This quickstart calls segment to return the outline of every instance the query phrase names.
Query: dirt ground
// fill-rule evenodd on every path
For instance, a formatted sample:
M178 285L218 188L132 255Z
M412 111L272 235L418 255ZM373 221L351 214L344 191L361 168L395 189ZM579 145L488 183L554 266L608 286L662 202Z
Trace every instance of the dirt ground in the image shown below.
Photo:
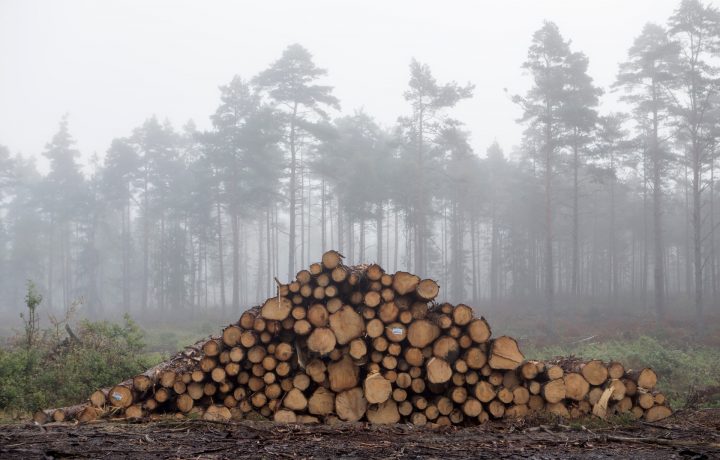
M332 426L275 425L271 423L246 421L230 423L207 422L198 420L164 420L145 423L102 422L85 425L63 424L34 425L30 424L15 424L0 426L0 458L45 459L75 458L110 459L121 458L144 459L335 458L385 459L402 458L492 458L513 459L580 458L587 459L624 458L657 460L666 458L703 459L720 458L720 408L694 411L680 411L659 423L650 424L639 422L620 425L599 424L589 419L587 427L575 421L568 425L556 421L542 420L519 421L512 424L487 424L480 427L433 429L399 425L382 427L351 424Z

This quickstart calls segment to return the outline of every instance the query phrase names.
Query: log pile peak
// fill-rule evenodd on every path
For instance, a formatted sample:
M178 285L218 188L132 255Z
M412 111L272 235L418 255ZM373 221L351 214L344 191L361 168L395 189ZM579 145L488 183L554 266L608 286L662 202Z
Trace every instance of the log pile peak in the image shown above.
M532 413L545 412L568 418L591 414L604 418L612 414L627 414L652 422L671 415L663 394L656 391L657 375L650 369L626 370L621 363L566 358L543 362L526 360L514 338L507 336L493 338L489 323L466 305L435 302L440 290L437 282L405 272L387 273L378 264L346 266L338 251L327 251L320 262L300 271L291 283L278 286L277 295L243 313L237 322L226 327L220 336L201 341L147 371L110 388L96 390L86 403L66 408L44 410L34 415L37 422L75 420L86 422L101 417L145 418L168 413L181 417L195 416L211 420L241 419L253 412L281 423L323 423L365 421L377 424L406 422L416 425L472 425L494 419L523 417Z

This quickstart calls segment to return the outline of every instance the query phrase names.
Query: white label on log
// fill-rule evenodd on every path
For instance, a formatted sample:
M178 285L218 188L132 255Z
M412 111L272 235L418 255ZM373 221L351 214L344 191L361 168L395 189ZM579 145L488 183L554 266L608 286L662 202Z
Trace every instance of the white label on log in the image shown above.
M122 395L116 392L115 391L112 395L112 398L117 401L123 400L122 399Z
M395 327L393 328L392 329L392 333L395 335L402 335L404 330L400 327Z

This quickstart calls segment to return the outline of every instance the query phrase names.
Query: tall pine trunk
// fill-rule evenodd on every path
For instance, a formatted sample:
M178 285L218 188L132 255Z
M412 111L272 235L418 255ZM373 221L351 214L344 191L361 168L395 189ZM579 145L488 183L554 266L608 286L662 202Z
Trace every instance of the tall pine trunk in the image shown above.
M697 140L693 140L692 165L693 180L692 185L693 208L692 217L694 260L694 296L696 327L699 332L704 331L703 316L703 270L702 245L701 186L701 149Z
M662 320L665 316L664 252L662 218L662 183L661 179L662 161L658 135L659 120L658 116L657 103L653 104L652 125L652 134L653 174L653 216L654 238L654 279L655 301L655 310L658 318ZM657 95L653 98L657 102ZM654 87L653 91L655 95Z
M231 217L232 239L232 259L233 269L232 292L232 308L235 313L239 312L240 308L240 240L239 217L235 212Z
M545 172L544 174L545 194L545 295L548 331L552 332L555 319L554 316L554 275L553 252L553 220L552 197L552 157L553 149L552 128L550 120L552 116L552 112L548 102L546 106L546 115L548 119L545 123Z
M290 121L290 151L291 155L290 164L289 197L289 216L288 271L288 279L292 279L295 275L296 259L296 209L297 205L296 200L297 175L296 154L296 127L298 104L299 103L295 102Z
M376 240L377 248L376 259L378 264L384 265L383 256L383 217L384 209L382 201L377 203L376 216Z
M216 203L217 223L218 249L218 263L220 286L220 296L221 310L224 314L226 307L225 286L224 256L224 246L222 224L222 218L221 205L219 199Z
M573 143L573 194L572 239L571 294L576 297L579 293L579 261L580 257L579 252L579 167L579 151L577 143L577 138ZM579 134L575 131L575 138Z

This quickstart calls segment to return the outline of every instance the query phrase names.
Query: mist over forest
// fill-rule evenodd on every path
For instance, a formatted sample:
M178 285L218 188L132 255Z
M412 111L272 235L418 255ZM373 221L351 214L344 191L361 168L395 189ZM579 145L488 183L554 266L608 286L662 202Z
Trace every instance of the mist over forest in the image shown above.
M511 72L522 75L524 88L496 89L519 110L522 136L508 145L497 142L479 150L473 140L475 123L457 111L479 91L474 82L437 77L437 69L421 57L396 64L406 70L405 107L393 123L380 122L389 115L345 106L328 80L334 63L317 61L311 48L295 42L264 57L270 64L256 74L237 75L218 88L208 123L171 124L159 111L129 132L118 131L103 153L81 155L73 129L73 113L63 117L42 151L20 153L0 139L0 317L15 318L23 306L28 279L35 284L49 312L79 308L86 317L181 317L207 312L230 318L276 293L277 282L287 282L330 248L340 251L348 264L377 262L389 271L406 270L439 281L442 300L472 305L481 311L509 311L535 318L541 331L551 331L553 319L567 310L600 317L622 311L633 316L663 321L679 317L701 331L720 308L720 239L716 169L720 147L720 11L709 2L683 0L663 23L650 23L635 31L612 85L599 85L588 71L594 57L586 54L549 18L527 37L527 58ZM620 100L606 111L606 99Z

